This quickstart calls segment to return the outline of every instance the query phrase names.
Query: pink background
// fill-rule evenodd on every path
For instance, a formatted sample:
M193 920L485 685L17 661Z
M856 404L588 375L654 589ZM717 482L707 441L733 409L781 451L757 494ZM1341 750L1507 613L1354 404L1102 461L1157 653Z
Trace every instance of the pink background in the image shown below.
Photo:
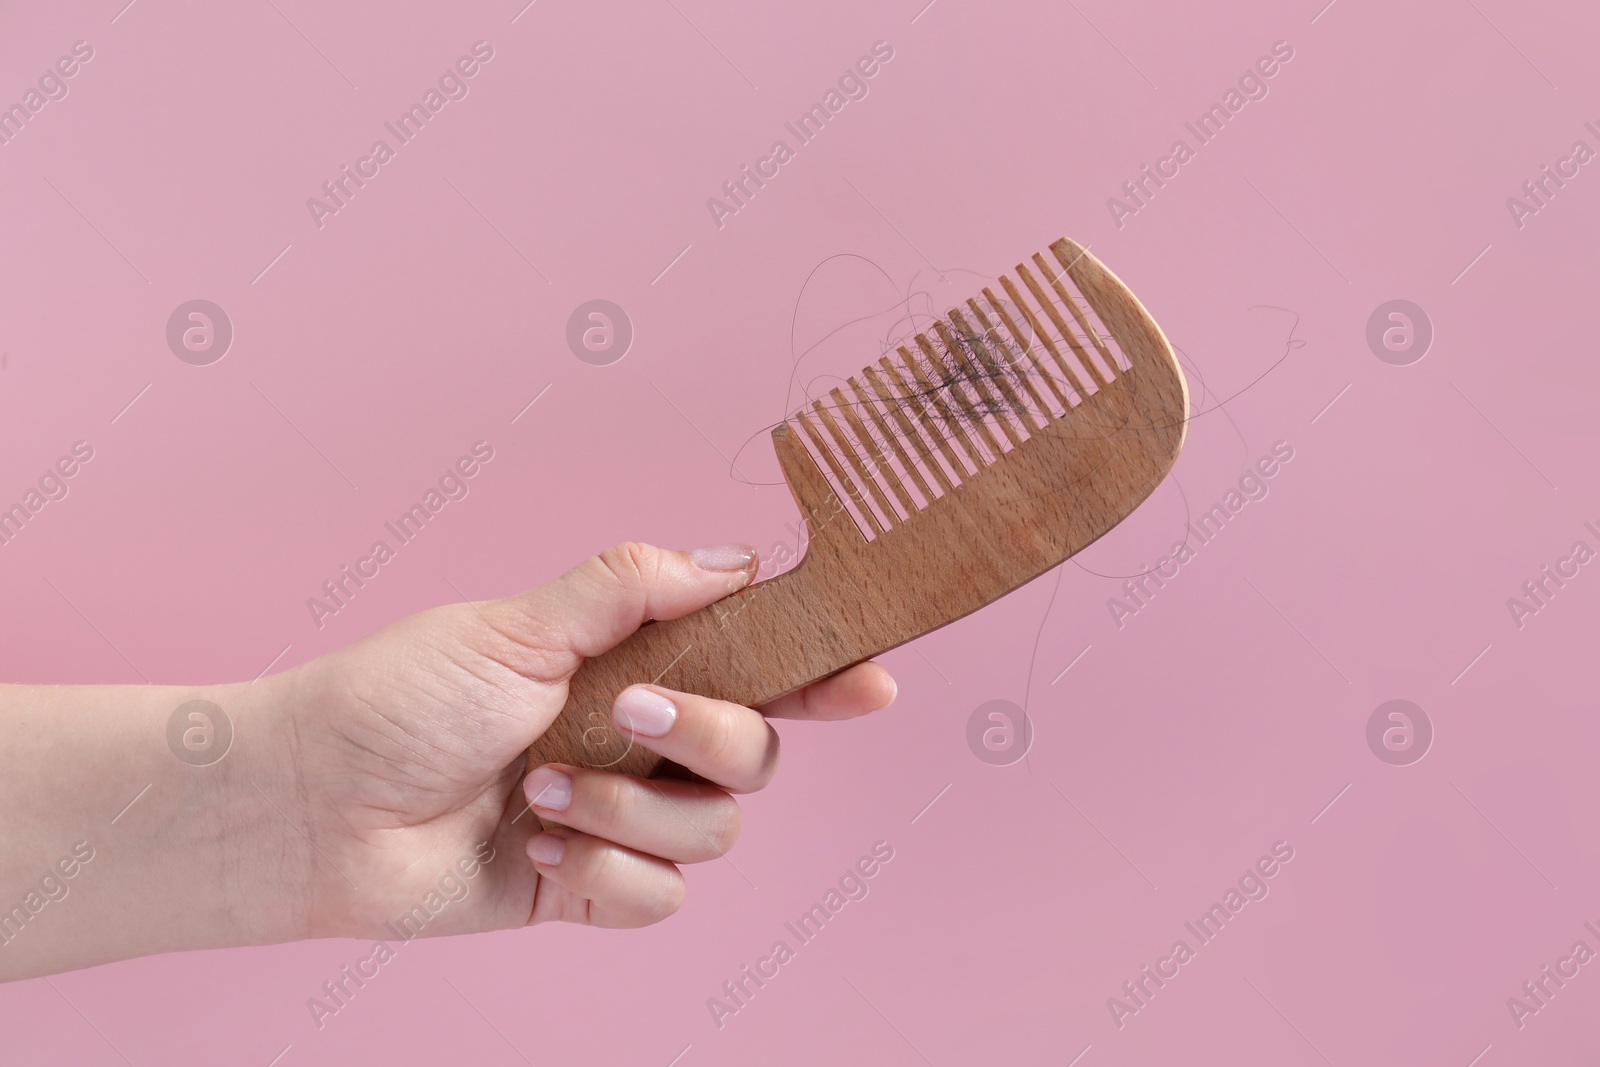
M1600 919L1594 656L1600 576L1589 566L1519 630L1505 601L1600 521L1591 333L1600 178L1587 167L1519 229L1505 202L1600 120L1594 12L1577 3L1234 4L901 2L747 5L701 1L406 4L108 2L7 5L0 17L0 101L19 97L78 39L96 55L0 154L0 497L8 504L80 438L96 457L0 556L7 681L220 682L304 661L427 604L500 595L546 579L610 542L790 544L791 505L764 435L810 385L868 363L893 315L846 328L796 365L796 352L912 293L941 309L1063 233L1087 244L1138 293L1183 354L1198 415L1174 474L1136 515L1062 571L885 659L901 684L896 708L858 723L785 726L785 771L748 805L745 835L730 859L693 869L683 912L642 933L551 928L415 943L319 1031L305 1000L367 947L340 940L139 960L55 978L83 1016L41 981L0 987L0 1060L97 1064L603 1063L1011 1063L1554 1064L1593 1060L1600 978L1589 966L1520 1030L1505 1003ZM497 450L470 490L320 631L304 603L479 438ZM1209 507L1279 439L1295 449L1270 489L1119 630L1106 600L1182 535L1186 507ZM705 1005L879 839L896 850L871 887L719 1030ZM1119 1030L1106 1004L1278 840L1296 855L1226 930ZM480 39L495 58L321 230L304 203ZM704 204L881 39L895 55L833 122L719 231ZM1105 204L1279 40L1295 54L1220 135L1119 229ZM990 767L967 748L968 716L994 698L1026 703L1037 735L1025 761ZM175 359L163 332L174 307L198 297L223 306L237 334L225 359L201 368ZM567 350L567 316L593 297L621 304L637 333L620 363L591 367ZM1391 767L1367 748L1367 716L1394 697L1419 703L1437 732L1425 760ZM1394 297L1425 308L1436 337L1421 362L1392 367L1367 348L1368 315Z

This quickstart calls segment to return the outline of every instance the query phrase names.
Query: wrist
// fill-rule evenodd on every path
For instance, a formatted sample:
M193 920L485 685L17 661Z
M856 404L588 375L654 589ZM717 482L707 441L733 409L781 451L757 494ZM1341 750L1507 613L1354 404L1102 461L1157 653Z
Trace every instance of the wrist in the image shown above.
M309 858L315 851L290 822L307 809L295 770L292 717L295 683L291 674L253 684L210 686L0 686L0 730L8 740L0 753L0 815L9 831L0 842L0 913L17 905L0 939L0 980L38 975L156 952L270 943L307 936Z
M131 693L143 706L140 743L124 742L124 750L156 749L154 767L124 757L115 773L129 799L147 783L149 788L104 830L105 850L118 872L121 891L140 903L142 918L164 943L140 948L140 952L280 943L307 937L306 899L313 849L306 838L305 802L295 770L293 715L295 671L255 682L198 687L139 687Z
M325 935L312 929L313 893L319 877L312 808L301 774L296 720L305 674L299 669L278 675L219 687L209 699L222 709L232 733L230 749L213 762L204 762L212 755L192 757L198 765L186 765L183 742L168 739L180 771L189 776L187 813L196 825L198 855L212 857L207 880L215 887L214 916L222 925L213 932L214 945L272 944Z

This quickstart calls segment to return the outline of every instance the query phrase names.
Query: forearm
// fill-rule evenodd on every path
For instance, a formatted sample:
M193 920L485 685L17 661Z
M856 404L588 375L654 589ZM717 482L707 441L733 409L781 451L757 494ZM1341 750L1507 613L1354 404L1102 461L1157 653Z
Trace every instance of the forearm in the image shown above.
M161 951L269 943L307 936L307 889L314 849L304 835L303 803L292 770L293 735L285 708L296 686L294 673L247 684L204 687L134 686L0 686L0 980L18 979ZM176 710L197 699L223 709L220 715L203 706Z

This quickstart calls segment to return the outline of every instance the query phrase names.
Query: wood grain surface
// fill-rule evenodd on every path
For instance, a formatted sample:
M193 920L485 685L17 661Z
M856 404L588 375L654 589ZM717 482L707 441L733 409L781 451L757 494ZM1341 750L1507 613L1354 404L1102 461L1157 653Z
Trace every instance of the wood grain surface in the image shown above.
M1062 239L941 321L772 431L777 458L806 523L809 544L798 566L681 619L648 623L612 651L585 662L572 680L567 705L552 727L528 752L528 766L561 762L649 776L660 768L660 758L620 736L611 726L610 705L624 687L645 681L755 707L966 616L1062 562L1110 530L1152 492L1174 463L1185 434L1188 400L1184 378L1160 328L1121 281L1077 243Z

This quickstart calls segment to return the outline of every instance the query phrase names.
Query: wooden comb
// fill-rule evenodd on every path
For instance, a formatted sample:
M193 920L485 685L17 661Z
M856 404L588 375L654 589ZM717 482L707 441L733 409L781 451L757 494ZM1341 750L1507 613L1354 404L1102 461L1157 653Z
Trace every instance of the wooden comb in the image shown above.
M614 649L584 663L573 678L564 711L528 752L528 766L559 762L649 776L664 761L613 730L609 709L621 689L644 681L755 707L964 617L1058 565L1109 531L1153 491L1177 458L1186 431L1187 385L1162 331L1124 284L1080 245L1064 237L999 281L1003 296L988 288L903 346L772 430L778 461L805 520L809 545L799 565L680 619L648 623Z

